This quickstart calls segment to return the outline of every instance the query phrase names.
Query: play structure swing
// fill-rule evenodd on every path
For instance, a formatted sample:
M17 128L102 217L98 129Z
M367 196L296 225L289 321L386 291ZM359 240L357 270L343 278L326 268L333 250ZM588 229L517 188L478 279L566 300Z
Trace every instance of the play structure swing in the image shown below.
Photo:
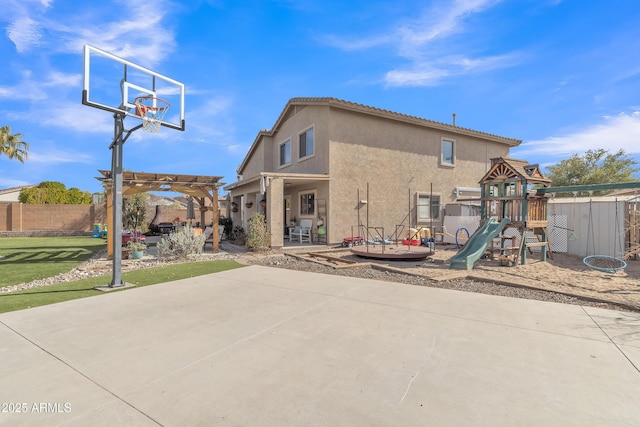
M575 233L576 213L576 204L577 192L573 192L573 207L572 222L570 227L564 227L557 225L556 221L558 217L556 214L556 210L555 193L551 193L551 203L550 201L551 209L551 218L553 218L554 222L551 226L551 228L567 231L567 239L571 241L577 240L577 237Z
M593 252L595 252L595 239L593 227L592 208L592 197L590 197L589 204L588 229L587 234L587 249L585 259L584 257L583 262L588 268L613 274L617 271L624 270L627 266L626 262L622 259L616 257L616 243L620 244L618 203L616 197L615 204L615 232L613 238L613 252L611 256L603 255L589 255L590 241L593 248Z

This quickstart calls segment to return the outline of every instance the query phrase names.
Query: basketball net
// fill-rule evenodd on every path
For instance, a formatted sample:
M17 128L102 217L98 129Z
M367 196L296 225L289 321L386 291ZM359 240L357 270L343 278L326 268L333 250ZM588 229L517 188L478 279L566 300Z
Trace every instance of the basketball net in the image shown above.
M169 102L159 98L148 95L147 96L143 96L135 98L136 113L142 120L142 125L144 130L151 133L159 133L162 121L170 106Z

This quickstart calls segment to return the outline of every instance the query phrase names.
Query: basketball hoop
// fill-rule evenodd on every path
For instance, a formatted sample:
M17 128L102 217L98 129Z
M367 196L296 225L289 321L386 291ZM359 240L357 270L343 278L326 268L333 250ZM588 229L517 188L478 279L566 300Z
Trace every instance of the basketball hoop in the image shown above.
M136 113L142 120L143 129L148 132L155 133L159 133L162 121L170 106L169 102L159 98L149 95L135 98Z

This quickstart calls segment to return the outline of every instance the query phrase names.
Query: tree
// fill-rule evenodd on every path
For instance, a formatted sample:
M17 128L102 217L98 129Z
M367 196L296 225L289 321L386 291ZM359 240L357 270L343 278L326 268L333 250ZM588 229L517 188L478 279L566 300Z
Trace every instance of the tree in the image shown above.
M67 204L91 204L92 199L90 193L79 189L74 187L67 190Z
M91 204L91 197L90 193L82 191L76 188L72 188L67 190L65 185L59 182L43 181L36 187L22 189L19 195L19 202L27 204Z
M21 140L22 134L18 133L12 134L10 126L2 126L0 129L0 155L4 155L11 159L16 159L22 163L28 158L29 144Z
M562 161L553 166L547 167L550 172L546 175L552 182L552 187L557 187L577 185L603 184L610 183L632 182L639 181L631 175L640 170L636 166L637 162L625 154L624 150L620 150L614 154L610 154L606 149L597 149L595 150L589 150L581 156L575 154L568 159Z
M126 228L132 229L138 231L146 231L146 224L144 223L146 214L146 209L147 193L137 193L130 197L130 198L125 204L123 212L123 223Z

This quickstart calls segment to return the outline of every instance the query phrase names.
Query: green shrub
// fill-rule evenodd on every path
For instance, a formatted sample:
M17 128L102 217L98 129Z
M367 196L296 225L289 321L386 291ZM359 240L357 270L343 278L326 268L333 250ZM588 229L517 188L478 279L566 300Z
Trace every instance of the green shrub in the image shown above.
M190 255L203 253L202 252L205 240L205 234L195 235L192 229L189 225L186 225L169 234L168 236L163 236L161 240L157 245L158 252L158 256L162 258L178 258L185 259Z
M264 252L270 249L271 234L267 228L264 215L260 213L256 212L248 219L248 225L247 246L257 252Z

